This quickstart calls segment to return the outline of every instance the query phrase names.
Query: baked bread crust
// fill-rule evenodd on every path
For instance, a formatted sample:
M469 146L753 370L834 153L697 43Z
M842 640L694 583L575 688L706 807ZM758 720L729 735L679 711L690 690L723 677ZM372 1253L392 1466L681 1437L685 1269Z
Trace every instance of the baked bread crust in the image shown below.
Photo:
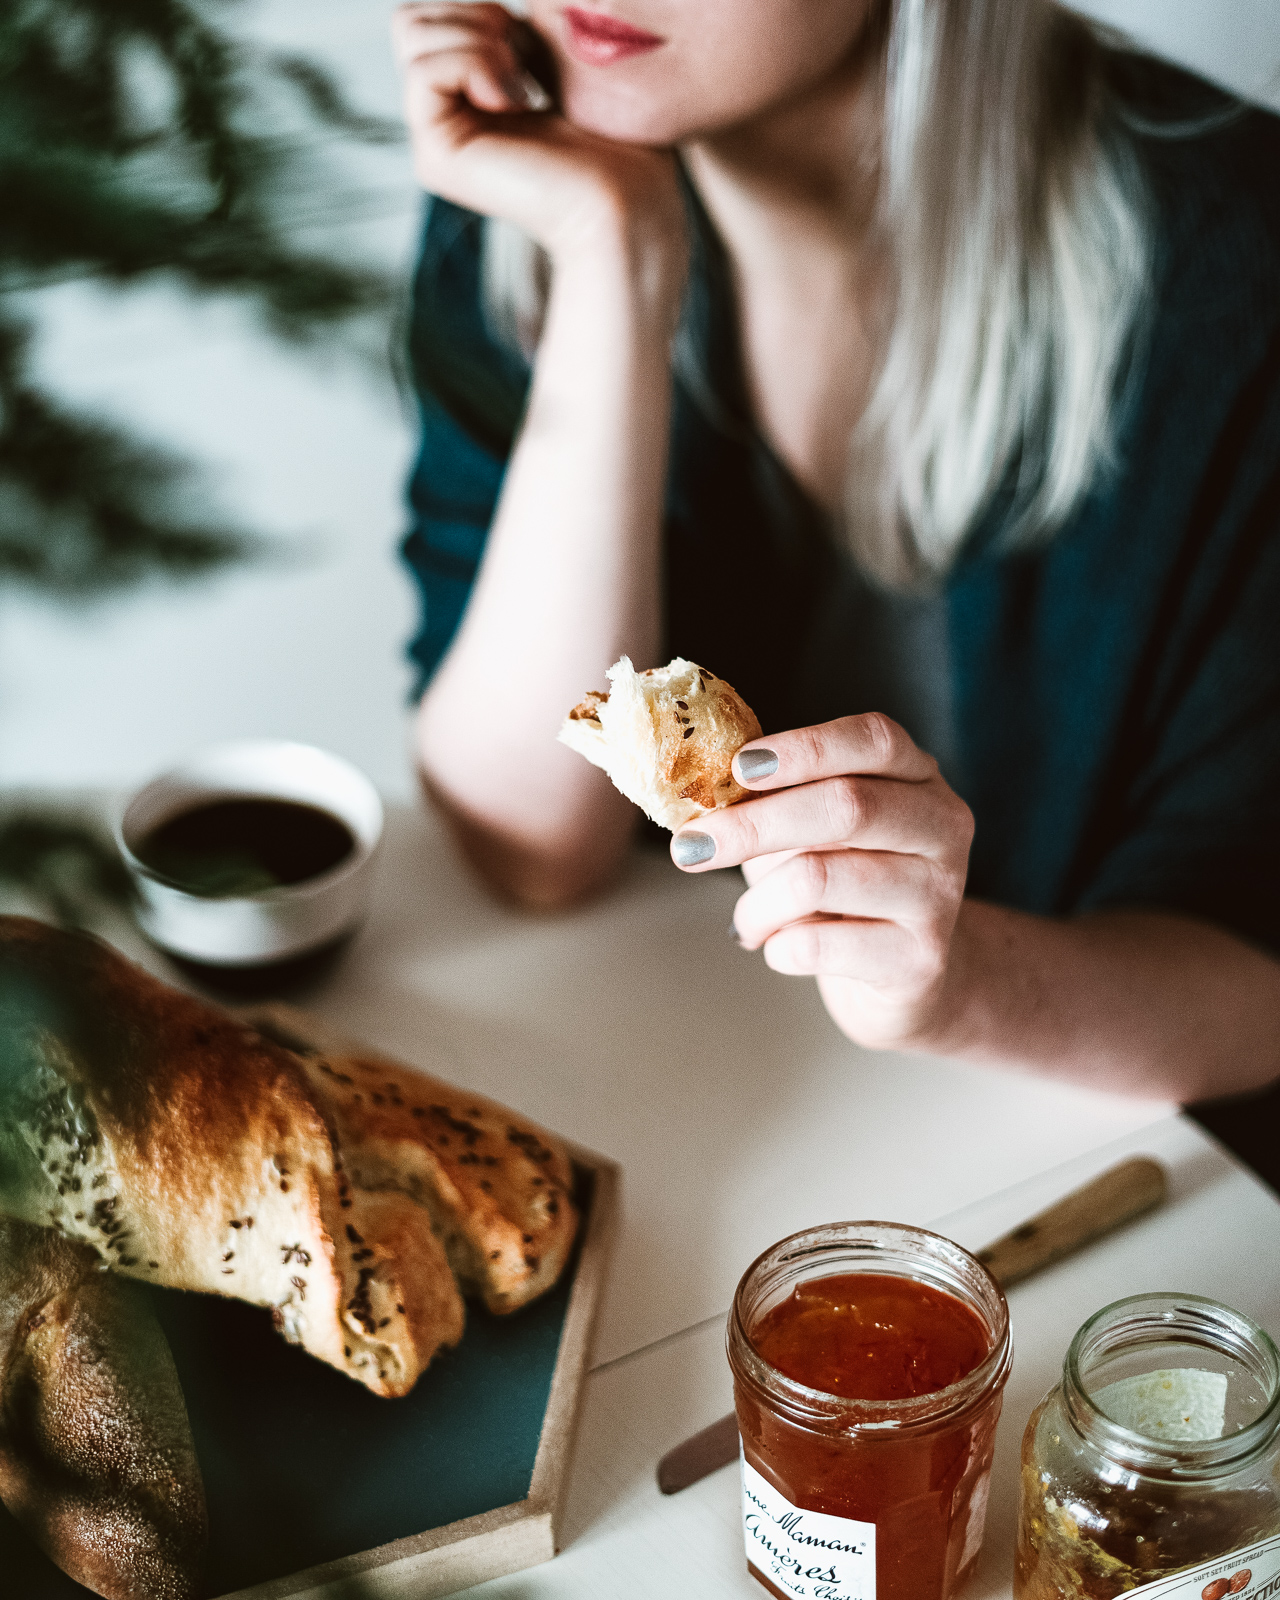
M625 655L606 673L611 685L609 693L592 692L569 712L558 739L604 770L618 789L660 825L674 831L697 817L745 798L748 793L733 777L730 763L740 747L762 733L757 717L729 684L692 662L677 657L666 666L637 673Z
M539 1125L501 1105L398 1062L369 1053L323 1031L309 1018L286 1015L283 1026L262 1020L256 1024L298 1054L314 1090L337 1129L351 1183L368 1191L399 1191L429 1209L455 1275L466 1292L479 1294L490 1311L501 1314L517 1309L551 1288L568 1262L577 1229L571 1162L558 1140Z
M463 1331L464 1308L427 1210L418 1205L393 1206L351 1183L334 1128L297 1058L224 1013L162 984L97 940L22 918L0 918L0 1038L10 1081L0 1103L0 1213L54 1228L87 1246L118 1273L173 1287L228 1295L269 1307L283 1336L385 1396L406 1394L437 1350L456 1343Z
M208 1531L205 1498L183 1398L169 1348L139 1288L101 1270L96 1253L47 1229L0 1217L0 1500L63 1572L108 1600L192 1600L199 1592Z

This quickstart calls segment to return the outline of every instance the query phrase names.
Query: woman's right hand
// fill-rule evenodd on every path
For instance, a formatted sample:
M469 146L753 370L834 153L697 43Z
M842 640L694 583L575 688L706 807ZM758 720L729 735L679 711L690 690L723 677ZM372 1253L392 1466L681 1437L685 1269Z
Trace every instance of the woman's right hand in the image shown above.
M683 258L684 215L672 153L613 141L579 130L555 111L535 110L536 89L513 45L519 21L499 4L425 0L400 6L393 19L393 37L405 80L406 113L418 179L428 191L479 213L510 222L534 238L555 261L580 257L598 240L654 247Z

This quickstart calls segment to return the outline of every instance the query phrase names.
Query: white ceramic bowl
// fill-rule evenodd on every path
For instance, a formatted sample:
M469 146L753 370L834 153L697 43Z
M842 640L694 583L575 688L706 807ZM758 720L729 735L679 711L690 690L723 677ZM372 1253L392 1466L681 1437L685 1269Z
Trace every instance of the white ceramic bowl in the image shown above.
M268 739L235 741L206 748L146 785L129 801L116 827L117 844L139 894L138 922L154 943L178 956L220 968L262 966L319 950L353 928L363 918L384 821L381 800L368 778L347 761L313 746ZM177 814L210 800L259 797L304 802L329 812L346 824L355 839L354 851L328 871L299 883L239 896L212 898L193 895L155 876L133 851L151 831Z

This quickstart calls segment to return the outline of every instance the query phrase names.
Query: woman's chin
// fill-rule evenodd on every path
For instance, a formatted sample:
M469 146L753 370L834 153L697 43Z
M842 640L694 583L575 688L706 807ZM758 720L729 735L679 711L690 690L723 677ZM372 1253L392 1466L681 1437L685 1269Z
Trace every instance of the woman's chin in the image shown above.
M668 105L655 105L649 97L640 94L628 95L622 87L606 89L602 86L566 83L563 87L562 100L565 117L575 126L586 132L620 143L665 147L682 142L688 135L687 118L680 116L676 108Z

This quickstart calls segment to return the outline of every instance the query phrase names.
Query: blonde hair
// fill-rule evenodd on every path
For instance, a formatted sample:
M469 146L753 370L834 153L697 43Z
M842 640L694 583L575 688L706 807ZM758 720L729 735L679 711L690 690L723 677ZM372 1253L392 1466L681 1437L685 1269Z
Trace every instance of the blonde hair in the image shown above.
M842 530L861 568L888 585L900 586L942 575L998 490L1013 495L1003 537L1010 548L1050 537L1114 462L1114 418L1127 360L1139 339L1153 256L1146 193L1131 135L1111 102L1099 31L1050 0L887 0L878 228L892 295L873 392L851 440ZM524 236L491 221L486 236L484 292L495 328L527 349L536 339L548 289L545 262Z

